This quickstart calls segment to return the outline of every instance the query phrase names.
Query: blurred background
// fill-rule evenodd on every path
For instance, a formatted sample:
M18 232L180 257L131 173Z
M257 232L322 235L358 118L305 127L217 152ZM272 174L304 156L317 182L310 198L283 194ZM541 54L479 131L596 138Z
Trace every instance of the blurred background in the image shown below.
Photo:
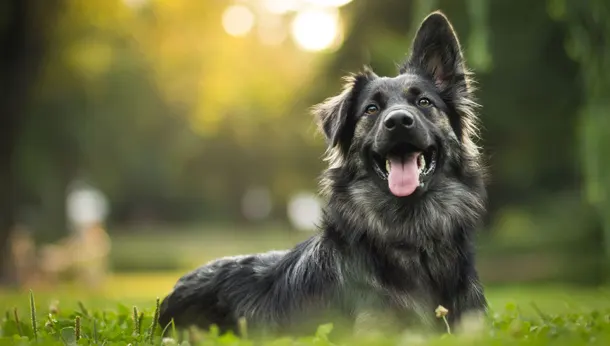
M441 8L455 25L470 66L477 74L483 129L481 142L491 171L489 213L478 239L479 267L486 286L541 284L600 286L608 278L610 257L610 4L604 0L186 0L5 0L0 3L0 224L0 300L21 289L56 289L57 285L74 285L109 293L112 286L125 295L126 286L160 296L169 290L180 274L218 256L289 247L311 235L320 212L316 181L323 168L324 139L317 132L309 107L340 91L342 76L368 63L380 74L395 75L397 63L404 59L417 26L428 12Z

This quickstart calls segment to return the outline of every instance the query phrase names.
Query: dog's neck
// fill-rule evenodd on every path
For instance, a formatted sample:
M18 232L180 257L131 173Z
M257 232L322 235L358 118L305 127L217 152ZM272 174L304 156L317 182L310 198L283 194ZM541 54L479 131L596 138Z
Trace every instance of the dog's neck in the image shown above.
M363 234L367 234L385 247L400 249L408 249L427 250L444 243L449 245L457 232L471 233L478 227L485 208L484 203L486 195L482 177L475 173L461 172L459 179L454 172L445 179L438 179L420 195L400 199L381 189L366 176L359 175L354 167L344 166L327 169L321 180L322 192L327 201L325 208L325 222L336 227L338 232L347 232L346 239L354 239Z
M382 235L376 230L371 230L363 219L358 221L349 218L336 208L332 208L328 206L324 209L324 231L323 235L327 238L330 239L340 247L347 249L357 247L362 247L369 248L373 246L377 248L390 250L407 254L421 253L425 252L427 247L420 240L416 240L403 237L398 234L390 234Z

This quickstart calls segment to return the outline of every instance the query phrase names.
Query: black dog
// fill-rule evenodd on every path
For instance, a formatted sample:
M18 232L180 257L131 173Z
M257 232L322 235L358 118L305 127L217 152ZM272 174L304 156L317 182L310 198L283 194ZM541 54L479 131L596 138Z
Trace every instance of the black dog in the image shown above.
M447 307L449 324L457 323L466 311L485 312L487 304L474 266L473 233L484 211L485 189L479 151L473 140L477 135L475 107L472 87L458 40L448 19L438 11L423 20L414 40L411 54L397 77L379 77L369 70L350 76L343 92L315 107L315 113L330 144L328 154L329 166L321 182L323 194L327 197L320 233L290 250L220 259L195 270L181 278L161 306L160 323L165 326L173 318L177 326L195 325L205 328L214 323L223 330L235 330L238 319L244 317L249 326L275 332L293 331L293 327L330 321L335 318L354 323L404 327L414 322L424 326L439 325L433 313L438 305Z

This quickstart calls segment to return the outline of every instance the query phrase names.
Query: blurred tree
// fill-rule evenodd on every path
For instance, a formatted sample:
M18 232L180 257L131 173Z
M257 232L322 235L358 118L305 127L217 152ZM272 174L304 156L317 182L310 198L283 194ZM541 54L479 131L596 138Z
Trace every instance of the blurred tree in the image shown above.
M316 154L304 137L313 133L303 130L311 127L311 118L300 109L291 106L300 96L300 85L317 84L310 75L316 66L315 56L303 53L286 44L268 48L251 37L239 38L231 37L224 33L219 20L227 3L190 1L181 3L156 2L149 7L135 36L153 66L156 84L170 106L188 110L187 118L192 128L201 138L201 147L191 152L185 164L200 176L205 171L205 182L199 183L191 180L188 189L193 190L193 186L201 185L200 194L205 196L214 212L206 215L224 214L234 219L241 219L240 206L243 193L252 185L269 186L274 192L276 204L283 205L291 192L300 188L315 188L315 180L306 178L315 176L317 165L308 164L300 174L294 174L297 164ZM282 183L290 178L289 187Z
M0 280L10 280L8 264L6 256L10 253L7 248L7 241L16 220L17 204L17 173L14 165L16 158L15 154L22 129L24 118L28 110L32 88L44 59L48 41L46 35L50 27L54 24L55 16L60 5L60 0L50 0L41 2L34 0L7 0L0 4L0 77Z
M271 186L278 200L285 200L293 188L315 188L315 180L307 178L318 174L319 168L306 163L318 162L318 153L311 149L310 135L311 119L300 110L291 127L276 120L294 113L292 100L298 96L297 85L308 83L315 58L284 45L269 50L252 39L227 37L219 23L223 3L149 1L137 8L128 7L120 0L96 1L67 1L56 28L52 32L53 44L37 89L30 116L25 122L17 157L21 180L27 193L25 203L36 206L35 224L40 238L54 239L65 232L64 194L66 185L74 178L86 177L110 196L114 220L127 220L137 215L155 216L166 220L214 216L234 219L240 216L240 203L243 192L251 185ZM298 174L293 173L300 163L303 167ZM262 138L275 138L274 142L265 142Z
M252 185L271 188L276 217L285 218L283 206L290 195L301 189L315 190L317 176L322 168L323 138L314 135L315 128L307 108L340 90L341 76L368 63L381 74L395 74L395 63L403 60L415 29L427 12L440 8L451 18L463 44L469 65L475 69L480 86L484 146L492 172L490 191L490 227L504 233L497 237L530 245L557 239L568 243L579 237L589 244L597 245L588 223L589 208L578 195L585 178L591 200L605 216L609 173L603 164L606 151L602 111L609 108L601 94L609 88L603 72L607 70L607 25L599 16L607 10L603 1L549 0L549 4L524 0L416 0L404 1L384 0L354 1L341 9L346 41L336 52L309 54L298 50L289 42L265 47L254 36L232 37L223 32L221 16L228 2L204 1L156 1L132 2L120 0L52 0L33 8L34 1L10 1L0 5L0 21L3 77L1 142L2 170L0 224L10 225L16 196L10 192L19 182L19 203L36 208L35 230L46 239L54 239L65 232L64 196L66 185L74 178L84 177L110 196L113 220L121 222L144 216L173 221L200 219L239 220L242 194ZM56 9L61 9L55 26L50 27ZM565 37L571 32L566 52ZM582 128L580 138L573 129ZM585 169L576 164L582 158ZM567 209L573 217L564 217Z
M584 101L580 114L578 133L581 142L580 149L580 156L585 178L586 200L596 207L603 234L606 263L603 275L610 279L607 273L610 268L610 163L608 159L610 155L610 117L608 113L610 109L610 20L610 2L603 0L582 1L578 0L549 0L547 3L550 16L567 24L569 30L565 43L566 50L569 56L580 63L580 74L583 86L581 93Z

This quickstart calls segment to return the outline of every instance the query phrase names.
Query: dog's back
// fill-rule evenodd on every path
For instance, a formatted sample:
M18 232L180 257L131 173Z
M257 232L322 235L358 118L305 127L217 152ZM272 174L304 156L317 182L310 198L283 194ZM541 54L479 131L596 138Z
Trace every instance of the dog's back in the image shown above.
M261 254L230 257L221 258L198 268L180 278L171 293L161 303L159 321L162 326L166 326L173 318L176 325L196 325L205 328L215 323L221 330L234 329L236 320L236 304L235 300L240 293L240 287L244 294L254 295L253 288L259 286L259 280L264 280L260 275L276 264L286 255L285 251Z
M206 329L213 324L218 326L221 331L238 331L237 321L242 317L246 319L250 328L260 328L270 332L285 331L298 324L304 325L326 305L327 297L333 290L337 282L336 269L332 267L334 260L330 252L321 247L322 241L319 235L301 243L289 251L275 251L259 254L222 258L196 269L182 277L175 286L173 292L163 300L160 310L159 323L163 326L168 325L172 319L177 326L186 326L193 325Z

